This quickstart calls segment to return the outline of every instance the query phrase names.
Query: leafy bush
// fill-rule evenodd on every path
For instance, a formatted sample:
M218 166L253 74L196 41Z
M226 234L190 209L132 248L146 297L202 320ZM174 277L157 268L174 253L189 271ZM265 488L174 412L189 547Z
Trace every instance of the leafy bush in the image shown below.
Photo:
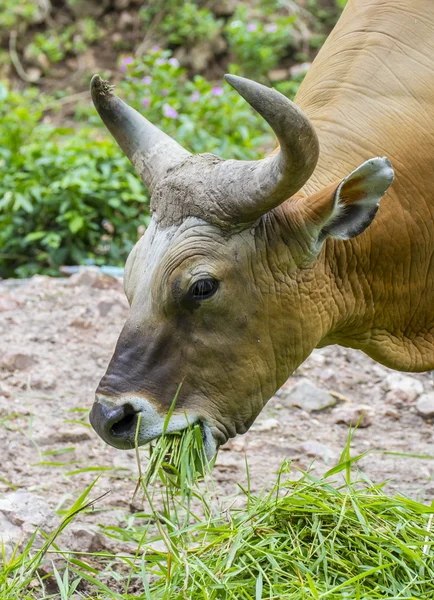
M8 30L22 24L24 22L22 21L31 23L38 22L41 16L42 8L42 3L38 3L31 0L0 0L0 30Z
M166 34L167 41L171 44L180 45L186 43L191 43L215 38L219 32L223 23L223 19L216 19L211 11L206 8L200 8L195 4L191 2L186 2L183 6L181 11L174 11L168 12L161 24L161 31Z
M252 16L250 7L240 4L236 9L234 16L225 28L225 34L228 40L230 48L240 68L251 77L262 77L275 67L286 53L291 45L296 45L293 38L294 24L297 19L295 14L287 16L275 16L271 21L260 14L261 18Z
M97 139L94 131L83 129L77 132L71 129L50 127L40 122L41 110L34 110L35 93L21 95L7 91L6 86L0 86L0 117L2 124L0 131L0 164L3 175L0 184L0 277L29 276L35 273L58 274L58 267L63 264L81 263L87 258L95 259L96 263L118 263L123 261L136 239L138 225L146 221L147 209L147 197L144 189L133 173L132 167L113 142L107 138Z
M195 0L183 3L181 11L178 0L167 0L163 3L158 0L149 0L140 11L141 20L146 30L151 26L157 25L156 29L158 36L165 40L171 45L177 45L197 43L203 40L211 40L219 34L224 24L223 19L217 19L209 8L200 5L206 3Z
M32 42L27 47L25 53L27 59L36 59L47 70L46 60L42 57L45 57L51 63L55 63L61 61L69 54L78 55L84 52L89 46L100 38L101 34L94 20L87 17L70 26L64 27L58 31L52 30L42 33L36 33Z

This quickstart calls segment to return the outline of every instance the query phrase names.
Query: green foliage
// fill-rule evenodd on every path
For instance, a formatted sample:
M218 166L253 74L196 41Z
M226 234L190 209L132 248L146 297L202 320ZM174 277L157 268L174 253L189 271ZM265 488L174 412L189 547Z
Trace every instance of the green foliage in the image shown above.
M63 28L58 31L52 30L42 33L36 33L33 39L33 42L29 44L26 50L26 57L37 59L41 64L41 55L44 55L50 63L61 62L68 54L78 55L84 52L89 46L100 38L101 34L94 20L90 18L85 18L72 25Z
M6 87L1 86L0 118L2 122L0 133L0 160L3 176L0 182L0 276L29 276L35 273L58 274L58 267L63 264L79 264L90 257L97 263L121 264L136 239L138 225L147 219L147 196L127 160L110 139L96 139L95 131L83 129L76 132L70 129L50 127L40 123L40 111L34 109L34 94L21 95L9 92Z
M199 8L196 3L187 2L182 5L182 9L168 12L161 24L161 30L164 34L169 44L179 45L187 43L191 44L197 42L204 40L211 40L216 37L222 27L223 19L216 19L212 12L205 8Z
M293 35L296 16L275 16L272 20L252 16L251 8L244 4L240 4L236 9L234 16L225 28L225 34L228 40L230 49L234 56L239 70L254 78L262 77L276 66L294 42Z
M23 25L23 23L33 23L38 21L41 15L41 9L40 4L31 0L0 0L0 30L9 30Z
M171 45L191 45L206 40L212 40L220 33L224 23L223 19L217 19L209 8L200 5L206 2L191 1L180 4L178 0L168 0L162 4L159 0L149 0L140 11L141 20L146 30L154 26L158 37L164 38Z

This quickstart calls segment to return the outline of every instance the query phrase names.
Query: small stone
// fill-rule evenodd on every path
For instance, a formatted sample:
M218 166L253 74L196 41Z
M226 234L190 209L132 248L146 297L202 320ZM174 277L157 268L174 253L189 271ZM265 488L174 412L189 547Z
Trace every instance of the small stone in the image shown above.
M0 396L2 396L5 398L9 398L11 397L11 393L9 387L4 383L0 381Z
M401 416L399 412L393 408L391 407L386 408L386 409L384 413L385 416L390 418L393 420L400 420Z
M131 27L134 23L134 18L132 14L126 11L122 11L118 20L118 26L120 30L125 30Z
M424 390L423 384L417 379L400 373L393 373L388 375L385 382L387 391L398 392L405 395L409 400L411 402L415 400L421 394L423 394Z
M416 403L416 409L420 415L426 418L434 417L434 392L430 392L420 396Z
M219 449L225 451L243 452L247 449L247 441L246 437L242 436L238 436L231 439Z
M12 311L17 309L20 308L20 304L13 298L9 295L5 295L1 295L0 298L0 312Z
M263 421L260 421L250 429L254 431L262 432L274 430L279 428L280 424L278 420L274 418L270 418Z
M111 39L114 45L119 44L121 41L122 43L123 36L120 32L115 32L111 35Z
M12 544L16 543L25 537L29 537L34 531L38 527L45 530L52 528L52 522L55 514L51 507L40 497L33 493L20 490L5 495L0 501L0 544L3 540L8 547Z
M330 395L327 391L320 388L315 385L307 379L301 379L291 387L285 389L280 397L287 400L290 406L297 406L305 410L312 411L322 410L335 405L337 400Z
M335 457L336 455L335 451L334 451L324 444L315 440L307 440L300 445L300 451L309 456L320 456L326 463L331 458Z
M27 74L28 79L30 83L34 83L38 81L42 76L42 71L40 68L36 67L28 67L26 72Z
M102 301L97 304L97 308L99 312L100 316L104 317L107 316L110 311L114 305L114 303L112 302Z
M100 551L104 548L101 542L101 537L99 533L80 524L76 524L72 523L65 531L63 538L68 537L68 542L67 547L78 552L88 552L92 553Z
M411 398L403 391L397 390L392 390L394 391L389 391L386 395L384 399L386 404L390 404L397 408L402 408L408 405L412 402Z
M269 78L271 82L279 82L287 79L288 77L288 70L286 69L273 69L275 70L271 70L268 74L268 78Z
M74 443L86 441L92 439L92 433L87 427L79 426L74 427L70 427L66 429L58 431L50 440L50 443Z
M81 329L89 329L93 326L92 320L78 317L77 318L71 321L69 325L76 328Z
M105 273L103 273L97 268L88 267L79 271L71 276L68 281L68 285L75 286L86 286L99 289L106 289L115 288L121 289L121 283L114 277Z
M55 376L48 374L31 374L30 385L32 389L47 391L50 391L56 388L57 380Z
M324 368L319 372L319 376L321 380L328 383L329 384L336 384L337 380L337 375L335 369L329 368Z
M333 419L334 423L343 423L349 426L355 427L357 424L359 428L364 428L368 427L373 423L374 413L373 409L368 405L361 404L353 406L347 405L335 412Z
M32 356L21 353L4 355L1 361L0 366L9 370L10 371L21 370L25 370L32 366L36 364L36 361L32 357Z
M302 76L306 74L309 69L312 63L306 62L300 64L296 64L291 67L289 71L291 77L293 77Z

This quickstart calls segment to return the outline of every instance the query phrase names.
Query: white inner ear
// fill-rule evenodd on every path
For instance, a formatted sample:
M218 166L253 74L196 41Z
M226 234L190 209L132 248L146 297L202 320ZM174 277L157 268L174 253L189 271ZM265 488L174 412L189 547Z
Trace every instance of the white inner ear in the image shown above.
M342 181L335 192L335 205L332 215L321 232L321 237L331 236L336 238L347 239L357 236L365 230L372 222L379 207L379 202L394 180L394 172L388 159L383 157L370 159L357 168Z

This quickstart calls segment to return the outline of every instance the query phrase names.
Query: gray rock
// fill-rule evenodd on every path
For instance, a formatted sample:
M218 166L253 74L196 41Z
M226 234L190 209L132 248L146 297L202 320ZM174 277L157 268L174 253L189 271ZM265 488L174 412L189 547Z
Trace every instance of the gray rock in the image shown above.
M393 420L399 420L401 417L400 413L398 411L391 407L387 407L384 413L385 416L390 418Z
M349 426L354 426L358 425L359 428L365 428L369 426L373 423L374 413L373 409L368 405L361 404L357 405L347 405L337 410L332 420L336 423L343 423Z
M318 456L322 458L326 464L331 458L338 456L335 451L324 444L315 440L307 440L300 445L300 449L305 455L314 457Z
M112 276L102 272L98 268L92 267L86 267L88 268L82 269L70 276L68 281L68 285L75 286L85 286L100 289L121 289L122 286L119 280Z
M12 311L17 309L21 307L20 306L19 302L14 299L11 295L6 294L4 295L0 295L0 312Z
M87 527L82 524L73 522L64 530L58 540L71 550L79 552L89 552L94 553L102 550L103 546L99 532Z
M434 417L434 392L430 392L420 396L416 403L416 408L419 414L425 418Z
M25 370L32 366L36 364L35 359L31 356L26 354L20 353L14 354L8 354L4 356L1 361L0 367L3 367L11 371L20 370Z
M100 316L104 317L107 316L111 309L113 308L114 304L113 302L101 301L97 304L97 308L99 312Z
M37 373L31 375L30 382L31 388L39 390L48 391L55 389L57 384L57 380L55 376L51 374L45 373Z
M305 410L312 411L322 410L335 405L337 400L326 391L318 387L308 380L303 378L298 381L293 386L282 391L281 398L286 400L288 404L299 407Z
M279 69L275 69L271 70L268 74L268 78L269 78L271 82L279 82L284 80L288 78L288 69L281 68Z
M279 428L280 424L278 420L274 418L270 418L262 421L257 422L251 429L254 431L257 431L262 432L274 430Z
M40 528L45 531L49 532L54 528L55 514L54 510L40 497L33 493L20 490L6 494L0 501L0 543L4 542L5 546L9 550L18 542L25 543L34 532L36 528Z
M408 398L410 402L416 400L417 397L424 392L423 384L417 379L410 376L399 373L392 373L386 377L386 386L387 390L398 393L401 398L404 394Z

